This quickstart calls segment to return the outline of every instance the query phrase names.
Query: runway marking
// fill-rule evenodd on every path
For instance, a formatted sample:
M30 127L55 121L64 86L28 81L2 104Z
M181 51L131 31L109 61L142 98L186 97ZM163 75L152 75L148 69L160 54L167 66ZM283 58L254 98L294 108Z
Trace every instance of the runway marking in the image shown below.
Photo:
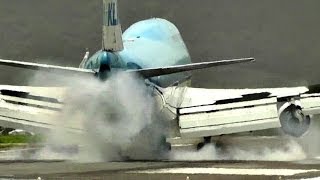
M133 171L127 172L130 173L134 173L155 174L186 174L219 174L224 175L222 174L229 175L255 175L276 176L290 176L302 173L313 172L320 172L320 170L314 169L253 169L245 168L247 169L241 168L220 168L208 167L206 168L173 168L155 169L151 170Z
M299 179L302 180L319 180L320 178L320 177L313 177L315 178L311 178Z

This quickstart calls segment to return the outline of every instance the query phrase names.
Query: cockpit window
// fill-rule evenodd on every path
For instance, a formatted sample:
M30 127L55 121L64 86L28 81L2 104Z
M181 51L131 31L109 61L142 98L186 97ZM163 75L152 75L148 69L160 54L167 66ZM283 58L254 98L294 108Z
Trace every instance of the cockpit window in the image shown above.
M85 68L90 69L99 69L102 58L108 58L103 60L105 60L110 63L110 68L122 68L126 67L126 65L116 53L110 52L106 52L98 51L92 56L91 56L85 64Z
M115 54L113 53L109 53L108 55L111 61L111 67L114 68L120 68L124 67L123 63L119 57Z

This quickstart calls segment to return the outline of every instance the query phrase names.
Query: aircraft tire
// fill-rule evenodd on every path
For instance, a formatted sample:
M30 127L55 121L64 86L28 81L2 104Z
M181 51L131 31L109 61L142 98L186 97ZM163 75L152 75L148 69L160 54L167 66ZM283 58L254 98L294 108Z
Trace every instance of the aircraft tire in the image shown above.
M295 137L299 137L306 133L310 127L311 119L309 115L306 116L302 113L301 108L294 105L291 105L285 109L280 115L280 121L282 128L283 131L287 134Z

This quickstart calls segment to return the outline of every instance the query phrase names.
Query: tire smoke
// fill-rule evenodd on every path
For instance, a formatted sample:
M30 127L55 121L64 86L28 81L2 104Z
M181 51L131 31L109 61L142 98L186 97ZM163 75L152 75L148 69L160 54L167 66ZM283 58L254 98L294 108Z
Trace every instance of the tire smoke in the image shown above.
M47 145L36 156L42 159L46 159L45 155L51 159L64 158L84 162L117 161L125 160L127 158L133 159L138 158L150 159L161 157L161 146L160 142L165 130L165 126L157 117L154 107L154 102L150 88L146 87L144 81L138 77L121 72L111 74L106 83L93 78L75 77L66 77L61 79L58 83L68 86L64 100L64 107L61 112L57 117L53 117L58 124L58 126L47 134ZM36 75L33 81L44 81L49 82L56 81L57 79L40 75ZM66 132L65 127L69 127L81 129L84 133L79 135ZM80 127L75 126L80 124Z
M175 150L170 153L170 159L173 160L179 160L177 161L184 160L190 161L209 160L243 160L247 161L251 160L266 161L292 161L305 159L306 155L301 145L294 140L290 140L281 146L266 145L262 147L257 145L257 141L253 143L247 144L245 148L241 148L242 145L230 145L225 148L221 148L217 146L213 143L208 144L198 151L195 150L193 151Z

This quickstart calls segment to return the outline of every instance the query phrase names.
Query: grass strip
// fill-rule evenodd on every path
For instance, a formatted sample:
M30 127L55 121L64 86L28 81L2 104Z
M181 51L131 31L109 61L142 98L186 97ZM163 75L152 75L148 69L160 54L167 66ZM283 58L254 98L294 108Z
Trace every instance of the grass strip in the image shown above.
M40 143L44 141L44 138L42 136L38 135L30 136L32 135L0 135L0 145L3 144L10 144L27 143Z

